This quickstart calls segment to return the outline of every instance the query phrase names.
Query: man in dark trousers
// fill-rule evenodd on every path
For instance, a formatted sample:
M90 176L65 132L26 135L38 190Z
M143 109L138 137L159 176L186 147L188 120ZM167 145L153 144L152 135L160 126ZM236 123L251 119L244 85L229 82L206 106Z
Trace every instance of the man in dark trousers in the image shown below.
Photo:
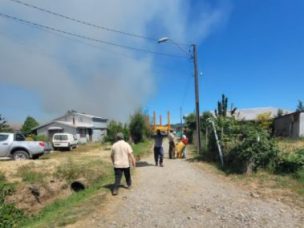
M157 167L159 163L160 167L163 167L163 153L162 140L163 142L164 135L161 134L160 130L157 130L156 135L154 137L154 154L155 164Z
M132 183L131 179L130 168L130 161L132 165L132 166L136 167L136 162L134 157L133 155L133 151L131 147L128 143L124 141L124 138L123 133L118 133L116 136L117 142L113 144L112 148L111 157L111 158L114 168L115 177L115 181L113 191L113 195L117 195L118 194L118 190L122 176L123 172L126 180L127 186L129 188L130 188Z

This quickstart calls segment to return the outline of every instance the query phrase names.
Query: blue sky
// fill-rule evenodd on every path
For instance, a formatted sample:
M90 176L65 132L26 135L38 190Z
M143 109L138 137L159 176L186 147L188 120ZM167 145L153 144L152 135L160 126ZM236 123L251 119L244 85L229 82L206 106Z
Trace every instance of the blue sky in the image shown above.
M213 110L222 93L226 94L234 105L239 108L262 107L275 107L294 110L299 99L304 100L302 89L304 81L303 73L304 47L304 2L300 0L287 1L283 0L255 1L228 0L192 1L172 0L164 1L131 1L127 4L123 1L101 1L89 0L85 6L82 1L68 1L63 5L56 4L52 1L23 0L29 3L104 26L132 33L155 37L167 36L179 43L196 43L198 47L198 61L200 76L200 111ZM0 80L1 112L10 123L22 123L28 114L42 123L71 109L125 121L134 110L141 107L152 115L153 111L163 115L164 123L167 110L171 112L172 122L179 122L180 106L185 114L194 111L194 95L193 64L189 58L168 57L130 51L86 41L79 42L72 38L44 31L0 17L0 54L2 60L0 64ZM171 43L159 44L120 35L92 29L24 7L8 0L0 2L0 12L64 30L126 45L180 56L185 54ZM181 44L186 51L190 46Z
M234 105L239 108L266 107L276 107L294 110L299 99L304 99L303 88L304 79L303 75L304 69L304 28L303 24L304 18L304 1L285 1L231 1L232 9L227 22L205 40L198 43L198 53L199 71L203 73L200 83L200 110L213 110L222 93L226 94ZM190 75L183 76L176 73L176 77L192 77L188 86L180 85L182 95L184 90L188 90L186 98L174 102L175 107L170 106L175 113L179 111L179 106L183 106L183 112L187 113L194 110L194 90L191 64L189 69ZM177 90L171 89L172 97L167 98L163 105L162 113L166 113L167 104L176 97L180 97ZM152 101L152 107L159 105L162 95ZM170 79L174 88L175 86L174 79ZM162 91L167 90L163 84Z

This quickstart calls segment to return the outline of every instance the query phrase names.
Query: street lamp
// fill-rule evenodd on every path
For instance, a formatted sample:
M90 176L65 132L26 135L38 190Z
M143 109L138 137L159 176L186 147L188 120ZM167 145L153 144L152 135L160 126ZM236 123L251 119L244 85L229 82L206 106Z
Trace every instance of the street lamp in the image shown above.
M198 78L197 59L197 48L195 44L191 44L192 49L192 53L190 56L190 57L193 61L194 71L195 99L196 115L196 123L197 141L197 148L199 153L201 152L201 148L200 131L200 120L199 101L199 85ZM169 38L167 37L163 37L158 40L158 43L162 43L170 41L180 49L181 49L184 51L179 45Z

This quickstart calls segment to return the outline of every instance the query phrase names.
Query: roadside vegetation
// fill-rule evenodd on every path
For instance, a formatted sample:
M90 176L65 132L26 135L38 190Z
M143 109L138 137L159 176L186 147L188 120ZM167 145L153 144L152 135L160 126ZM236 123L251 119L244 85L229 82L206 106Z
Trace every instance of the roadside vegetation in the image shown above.
M109 134L104 143L94 143L80 146L71 152L61 152L57 151L43 156L39 159L34 161L23 161L12 169L7 169L2 172L0 166L0 199L1 203L0 210L0 227L45 227L46 225L52 227L63 226L73 223L81 218L86 216L96 209L96 204L100 205L106 196L113 181L113 174L112 165L110 161L111 145L115 140L115 137L118 132L123 132L127 140L134 142L133 136L136 138L136 143L132 144L135 156L137 160L146 154L151 151L152 142L148 138L147 124L143 115L139 113L131 117L132 124L129 126L113 121L109 124Z
M197 154L197 159L209 162L216 165L225 175L236 176L243 180L251 181L259 179L258 183L264 183L263 185L271 188L275 186L285 188L304 196L304 139L295 140L274 138L272 134L273 123L270 114L266 113L259 115L256 121L237 121L234 115L237 109L232 104L230 110L228 110L228 99L224 94L218 103L215 112L215 116L210 113L204 113L201 117L201 125L203 150L201 154ZM211 122L213 121L222 151L225 165L221 168L220 161L219 150L217 144ZM195 120L192 114L185 118L188 133L195 129ZM301 108L299 103L298 108Z

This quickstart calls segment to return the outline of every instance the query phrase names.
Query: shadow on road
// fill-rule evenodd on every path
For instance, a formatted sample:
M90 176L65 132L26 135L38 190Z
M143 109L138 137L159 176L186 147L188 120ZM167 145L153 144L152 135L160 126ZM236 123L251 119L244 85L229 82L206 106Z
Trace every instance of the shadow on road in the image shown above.
M145 161L139 161L137 162L136 163L136 167L138 168L150 166L154 166L154 165L149 163Z

